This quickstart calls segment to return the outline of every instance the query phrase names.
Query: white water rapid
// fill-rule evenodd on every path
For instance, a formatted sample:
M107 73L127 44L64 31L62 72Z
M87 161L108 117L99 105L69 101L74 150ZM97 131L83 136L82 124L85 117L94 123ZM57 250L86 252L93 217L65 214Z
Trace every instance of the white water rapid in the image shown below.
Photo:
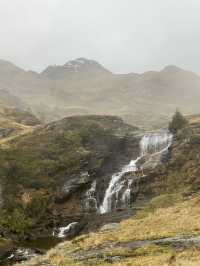
M170 146L172 142L172 135L167 132L158 132L154 133L148 133L143 136L140 142L140 153L139 157L135 160L131 160L129 164L122 168L120 172L114 174L111 178L110 182L106 191L104 197L102 204L99 209L99 211L101 214L109 212L116 207L118 202L120 199L126 205L130 205L131 191L131 187L133 183L135 174L138 175L139 170L143 169L144 164L152 158L167 151ZM142 166L138 167L138 162L143 158L144 162ZM130 176L126 179L126 174L131 172L134 174L131 179ZM140 171L140 176L143 173ZM123 194L121 192L123 188ZM147 158L145 161L145 156Z
M73 228L79 223L77 222L73 222L64 227L59 227L58 230L57 236L58 238L62 238L66 237L67 233L71 231L69 230L73 230ZM56 234L55 231L53 231L53 236L57 235Z

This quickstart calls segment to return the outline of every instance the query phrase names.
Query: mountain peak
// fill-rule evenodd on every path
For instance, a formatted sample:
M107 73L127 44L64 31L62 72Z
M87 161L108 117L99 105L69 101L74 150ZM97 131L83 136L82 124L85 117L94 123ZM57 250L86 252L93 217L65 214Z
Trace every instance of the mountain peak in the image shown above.
M72 75L78 73L78 74L99 73L111 73L107 70L100 64L96 61L95 60L87 59L83 57L81 57L74 60L71 60L64 64L65 65L58 66L60 65L48 66L42 73L42 74L51 79L61 79L65 78L69 75Z
M3 71L13 71L18 72L25 71L11 62L1 59L0 60L0 70Z
M98 67L103 68L99 63L93 60L87 59L82 57L80 58L76 58L78 59L68 61L64 66L65 67L71 70L77 71L82 68L89 67Z
M167 73L174 72L179 72L184 70L182 69L181 68L176 66L177 65L169 65L165 67L161 72L169 72Z

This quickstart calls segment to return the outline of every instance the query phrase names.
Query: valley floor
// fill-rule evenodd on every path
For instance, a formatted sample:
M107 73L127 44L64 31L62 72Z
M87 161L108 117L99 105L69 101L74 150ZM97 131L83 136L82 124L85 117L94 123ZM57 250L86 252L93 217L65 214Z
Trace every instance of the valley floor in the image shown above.
M41 265L45 266L92 265L113 265L120 266L124 265L145 266L163 266L167 265L196 266L200 265L200 197L198 194L186 197L181 194L167 194L154 198L151 202L144 210L140 210L134 217L121 222L118 226L106 231L101 230L96 233L92 233L78 237L71 241L63 242L43 256L34 258L29 262L21 263L25 266L37 266Z

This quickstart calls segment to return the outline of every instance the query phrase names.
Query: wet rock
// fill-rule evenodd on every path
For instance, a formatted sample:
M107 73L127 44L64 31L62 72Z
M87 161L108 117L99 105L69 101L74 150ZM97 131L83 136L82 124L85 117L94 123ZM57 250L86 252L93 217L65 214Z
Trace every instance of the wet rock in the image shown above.
M69 197L81 187L88 184L90 181L90 177L88 173L86 172L82 173L81 172L80 176L71 178L67 181L65 183L59 194L55 199L55 202L58 203L62 203L66 201Z
M65 226L60 227L56 229L55 230L53 234L55 236L59 238L71 238L79 234L79 233L83 228L84 224L83 223L73 222Z
M96 189L97 183L95 179L92 183L90 188L86 191L84 199L83 209L84 211L89 213L96 212L98 211L97 196Z

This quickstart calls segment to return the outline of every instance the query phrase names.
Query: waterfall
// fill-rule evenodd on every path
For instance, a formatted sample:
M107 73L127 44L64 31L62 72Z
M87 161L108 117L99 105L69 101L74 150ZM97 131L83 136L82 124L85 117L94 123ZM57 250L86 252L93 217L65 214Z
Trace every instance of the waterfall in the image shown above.
M140 146L141 154L142 157L149 154L151 155L154 154L161 153L168 149L172 142L172 134L170 134L167 132L161 132L157 133L149 133L144 135L140 142Z
M117 195L121 189L123 185L121 182L119 182L123 175L130 172L135 172L137 169L136 163L139 161L141 157L139 157L135 160L131 160L131 162L127 165L119 172L113 175L110 182L105 194L102 205L100 207L100 213L102 214L111 211L112 207L112 199L113 195Z
M120 192L124 189L125 185L127 186L123 192L121 196L121 200L126 206L130 205L131 197L131 188L133 184L134 179L134 175L144 167L138 167L138 163L141 159L149 156L152 157L163 153L168 150L172 142L172 135L167 132L158 132L154 133L148 133L143 136L140 142L140 153L139 157L135 160L131 160L129 164L122 168L120 172L114 174L111 178L110 182L106 191L104 197L102 204L99 209L99 211L101 214L109 212L113 209L113 204L115 208L120 198ZM126 173L130 173L131 171L133 174L132 178L126 179ZM145 161L143 165L147 162Z

